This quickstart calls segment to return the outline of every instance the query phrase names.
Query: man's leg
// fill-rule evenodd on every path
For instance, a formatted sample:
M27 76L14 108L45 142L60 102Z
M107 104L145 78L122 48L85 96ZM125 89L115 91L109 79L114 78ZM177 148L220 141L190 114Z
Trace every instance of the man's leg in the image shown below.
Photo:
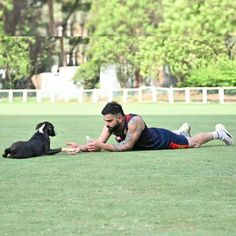
M218 123L215 127L215 131L206 133L201 133L196 135L192 137L187 137L187 138L189 142L189 147L192 148L198 147L205 143L206 143L214 139L218 139L223 141L227 145L232 145L233 143L233 137L226 129L223 125L219 124Z

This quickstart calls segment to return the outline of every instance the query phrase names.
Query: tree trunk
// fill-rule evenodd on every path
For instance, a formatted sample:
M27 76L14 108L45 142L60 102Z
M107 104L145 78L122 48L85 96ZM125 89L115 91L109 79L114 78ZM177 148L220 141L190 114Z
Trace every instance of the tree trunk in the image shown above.
M47 0L48 5L49 21L49 36L56 36L55 28L54 13L53 0Z
M3 18L4 26L4 30L7 35L12 35L12 36L16 35L17 27L21 22L22 9L26 8L25 7L25 3L18 0L12 0L13 9L11 11L6 9L5 8Z
M135 86L136 88L140 87L140 85L142 77L140 73L140 69L137 69L135 72Z
M62 65L63 67L67 65L65 53L64 46L64 40L63 36L61 37L59 37L60 42L60 46L61 58Z

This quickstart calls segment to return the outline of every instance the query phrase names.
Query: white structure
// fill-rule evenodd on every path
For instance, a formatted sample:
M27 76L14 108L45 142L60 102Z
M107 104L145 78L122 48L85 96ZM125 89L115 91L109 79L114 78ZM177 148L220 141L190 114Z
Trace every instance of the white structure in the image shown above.
M46 72L39 74L41 79L41 87L42 97L50 97L52 93L53 93L56 98L68 99L74 97L77 92L77 87L73 80L72 80L75 73L78 68L77 66L72 66L68 67L60 67L58 72L56 72L54 67L52 72Z
M118 81L116 67L115 65L108 65L100 68L100 86L101 90L108 91L121 88L120 87L120 83Z

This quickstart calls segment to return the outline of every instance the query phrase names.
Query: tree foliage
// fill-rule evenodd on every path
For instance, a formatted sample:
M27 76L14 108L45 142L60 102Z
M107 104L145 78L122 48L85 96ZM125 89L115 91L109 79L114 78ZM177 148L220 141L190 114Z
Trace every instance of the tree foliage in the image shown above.
M91 12L91 20L88 24L88 27L93 31L95 36L116 36L125 35L134 36L153 35L154 30L157 29L159 22L162 18L162 5L159 1L141 0L143 1L131 0L113 0L109 1L103 0L93 1Z
M25 36L40 35L45 27L45 23L43 20L42 7L46 0L10 0L6 2L8 3L2 5L2 13L0 17L2 21L2 30L1 34L4 35L16 36L16 35L20 36L24 35Z
M127 82L130 78L135 79L142 76L143 80L158 80L160 68L169 65L172 73L177 78L179 86L190 84L189 80L198 70L202 72L215 64L226 67L226 63L222 63L222 58L231 65L235 59L236 51L236 33L235 29L236 23L235 15L236 9L236 1L228 0L126 0L11 0L0 0L0 35L20 35L55 36L56 22L64 26L64 32L73 14L77 14L82 11L86 13L88 21L85 26L89 29L90 37L87 53L88 63L81 65L75 77L76 80L85 80L86 86L93 87L97 82L100 68L112 64L116 64L118 71L118 76L122 86L126 86ZM39 72L41 68L45 68L52 60L49 55L61 54L56 49L57 44L55 39L55 48L48 44L51 40L36 38L32 44L30 56L32 63L31 71ZM71 39L69 43L70 53L80 40ZM80 24L85 24L82 18Z
M234 60L228 60L230 59L223 57L221 57L217 59L219 60L211 60L207 65L203 65L199 68L192 71L191 75L187 80L184 85L191 86L224 86L236 86L236 61Z
M230 60L234 59L236 45L235 40L235 28L236 22L235 17L236 5L236 1L226 0L174 0L156 1L144 0L140 1L130 0L126 1L118 0L97 0L93 2L91 13L91 19L88 23L92 39L89 46L90 63L98 67L105 64L115 63L120 66L124 63L130 72L140 71L144 78L148 78L157 79L160 67L167 65L171 67L171 72L178 80L178 86L184 85L186 81L190 76L193 70L200 68L206 67L212 60L216 61L220 56L228 56ZM80 75L81 79L87 70L92 71L90 66L82 66L83 71ZM119 76L123 86L130 76Z
M2 80L3 84L5 88L15 88L18 80L28 76L30 69L30 58L29 53L30 49L30 45L34 40L33 38L27 37L1 37L0 40L0 68L2 68L6 70L6 78Z
M1 21L0 26L0 35L6 35L41 36L58 36L57 27L58 22L62 25L65 33L67 25L69 20L72 15L79 11L88 11L90 8L90 3L85 0L8 0L0 0L0 17ZM60 12L58 15L58 9Z
M137 41L135 38L126 36L119 37L115 36L109 37L108 35L103 37L95 37L91 38L89 46L88 54L88 58L90 58L86 64L80 66L79 72L75 75L75 78L80 79L80 78L88 80L94 80L98 75L100 67L109 65L110 64L116 64L118 72L118 77L123 87L127 83L127 79L134 75L135 69L139 67L136 64L136 58L135 58L137 50Z

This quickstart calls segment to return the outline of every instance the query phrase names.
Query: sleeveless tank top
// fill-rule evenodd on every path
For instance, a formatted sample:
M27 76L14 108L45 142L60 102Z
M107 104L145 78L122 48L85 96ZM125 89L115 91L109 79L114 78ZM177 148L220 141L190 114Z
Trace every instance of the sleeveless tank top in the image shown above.
M136 143L133 148L133 150L147 150L156 149L160 146L161 142L161 136L160 136L155 128L148 128L144 122L145 126L145 127ZM117 142L121 142L125 140L127 131L128 131L128 124L131 119L136 116L138 115L134 114L127 114L129 115L125 115L125 123L124 128L121 135L116 135L115 137Z

